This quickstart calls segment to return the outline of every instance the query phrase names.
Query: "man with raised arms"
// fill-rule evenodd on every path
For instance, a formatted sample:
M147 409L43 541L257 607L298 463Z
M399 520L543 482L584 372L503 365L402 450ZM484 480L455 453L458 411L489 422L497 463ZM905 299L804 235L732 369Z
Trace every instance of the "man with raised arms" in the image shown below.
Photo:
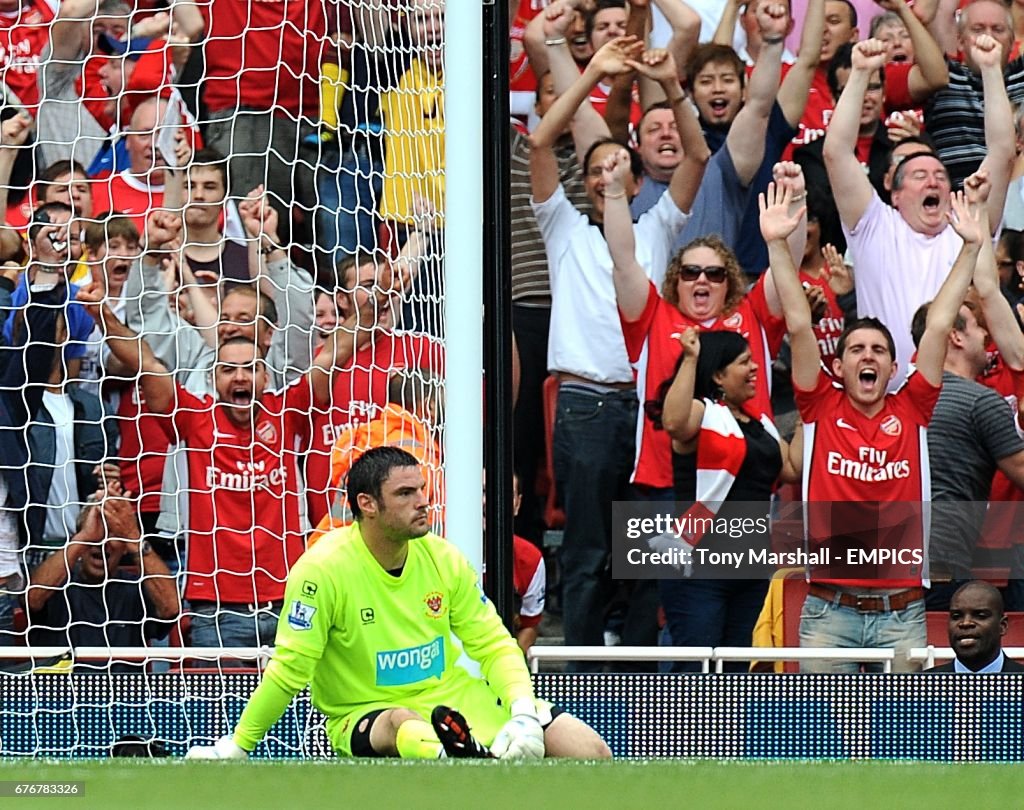
M828 542L834 547L862 543L870 550L904 552L894 564L811 571L810 589L802 611L800 631L801 647L894 647L896 670L911 668L904 653L910 648L925 646L924 595L928 530L921 506L931 498L926 430L939 395L949 334L968 288L987 228L979 209L984 199L984 177L973 176L966 182L976 203L970 206L961 191L953 195L948 220L963 242L959 253L929 310L914 369L897 392L889 395L885 388L898 371L893 337L884 323L869 317L850 322L839 339L831 376L821 367L819 346L814 334L810 309L786 242L803 212L789 213L790 191L772 187L761 198L762 232L769 249L772 274L785 315L792 348L794 392L804 431L804 498L808 502L807 537L812 546ZM800 665L805 672L858 672L862 664L852 661L810 661Z

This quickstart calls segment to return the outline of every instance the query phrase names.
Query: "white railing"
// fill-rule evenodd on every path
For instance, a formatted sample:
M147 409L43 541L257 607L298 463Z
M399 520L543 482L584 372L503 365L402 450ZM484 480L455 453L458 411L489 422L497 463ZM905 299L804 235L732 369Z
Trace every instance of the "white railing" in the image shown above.
M717 673L723 672L724 663L734 661L787 661L836 660L881 663L885 672L891 672L896 650L889 648L812 648L790 647L634 647L625 646L605 647L575 647L533 646L528 653L531 672L538 673L540 661L696 661L702 663L702 672L709 672L713 661Z
M68 647L53 646L49 647L0 647L0 659L27 660L63 658L70 656L74 661L95 660L111 660L119 662L166 661L207 661L216 662L222 659L256 661L260 668L265 667L272 657L274 649L270 647L217 647L211 648L193 647Z
M687 661L700 663L702 672L723 672L724 663L737 661L792 662L819 660L833 660L881 663L884 672L891 672L897 654L890 648L721 647L563 646L534 645L526 655L531 672L538 673L542 662L588 661L615 662ZM0 660L29 660L69 658L76 661L111 660L120 662L183 661L210 661L214 664L222 659L254 661L261 670L268 664L275 650L271 647L206 648L194 647L0 647ZM951 660L954 656L952 648L930 646L908 650L907 660L930 668L937 661ZM1024 647L1004 647L1003 651L1007 658L1024 660Z
M812 648L790 647L775 648L753 647L715 647L712 654L716 673L722 673L725 662L746 661L758 661L783 662L792 661L796 662L830 660L881 663L885 673L891 673L896 651L891 648Z
M540 661L648 661L696 661L702 663L702 672L709 672L714 649L710 647L661 647L627 646L602 647L598 646L536 646L531 647L527 655L531 671L535 673L539 672Z

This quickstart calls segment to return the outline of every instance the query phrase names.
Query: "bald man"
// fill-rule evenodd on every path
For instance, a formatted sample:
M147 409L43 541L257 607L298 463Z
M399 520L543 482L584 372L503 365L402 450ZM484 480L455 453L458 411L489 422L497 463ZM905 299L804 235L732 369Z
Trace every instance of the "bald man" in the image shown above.
M948 626L949 642L956 655L955 659L948 663L925 670L929 673L957 673L990 674L1024 672L1024 665L1005 657L1000 642L1007 630L1008 622L1004 612L1003 599L999 591L990 584L980 581L971 581L960 587L954 594L950 603Z

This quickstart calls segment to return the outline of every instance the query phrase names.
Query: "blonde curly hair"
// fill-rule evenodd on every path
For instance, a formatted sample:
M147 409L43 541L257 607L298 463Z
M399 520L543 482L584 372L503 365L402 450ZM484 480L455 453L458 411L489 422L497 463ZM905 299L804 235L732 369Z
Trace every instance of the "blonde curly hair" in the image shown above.
M727 293L721 316L728 315L736 308L746 295L747 281L733 251L718 236L710 235L695 238L678 251L672 259L666 272L662 288L662 298L679 309L678 283L683 265L683 256L692 249L703 247L713 250L719 257L726 270Z

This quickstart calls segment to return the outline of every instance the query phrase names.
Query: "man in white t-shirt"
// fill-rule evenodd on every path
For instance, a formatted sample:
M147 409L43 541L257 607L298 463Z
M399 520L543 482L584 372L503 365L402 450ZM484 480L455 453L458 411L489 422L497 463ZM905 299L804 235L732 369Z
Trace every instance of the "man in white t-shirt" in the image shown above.
M950 176L940 160L928 149L905 157L893 176L892 207L883 203L861 167L855 152L861 110L870 77L886 62L885 44L873 39L858 43L853 49L851 73L834 111L824 145L824 158L842 224L854 260L858 315L876 317L891 328L895 342L897 367L907 370L913 351L909 325L918 307L935 296L952 266L963 242L949 223ZM999 44L990 36L980 36L972 43L973 58L981 68L985 91L985 123L987 154L976 179L987 176L989 222L999 227L1015 150L1012 112L1003 81ZM899 385L903 378L890 381L890 391Z
M662 51L645 52L629 37L617 37L597 52L579 79L552 106L531 138L532 203L547 254L553 296L547 367L560 378L553 446L556 483L565 509L566 521L561 555L563 616L566 644L600 646L603 642L603 618L609 587L607 564L611 539L611 502L627 497L634 456L637 406L634 377L618 320L612 276L612 260L602 232L606 193L601 166L606 158L623 148L610 138L598 139L586 148L583 163L585 189L593 210L588 218L570 203L560 182L554 144L575 113L574 130L593 125L596 114L587 99L596 82L635 68L662 85L674 114L684 154L662 198L636 222L637 260L658 285L665 273L674 240L687 221L709 154L696 118L679 84L673 60ZM640 588L631 600L625 643L656 643L653 598L647 603ZM632 196L639 188L642 166L639 156L631 152L632 169L626 193Z

